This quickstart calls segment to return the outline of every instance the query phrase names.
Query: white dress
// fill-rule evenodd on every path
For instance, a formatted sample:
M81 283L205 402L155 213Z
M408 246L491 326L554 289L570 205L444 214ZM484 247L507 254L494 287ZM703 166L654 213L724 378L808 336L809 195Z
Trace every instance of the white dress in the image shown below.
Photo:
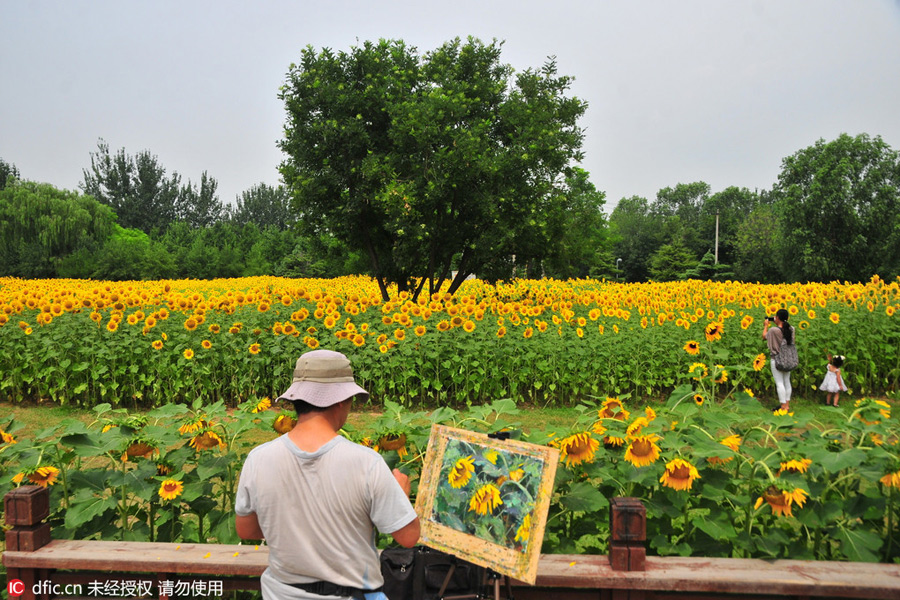
M845 391L847 391L847 387L843 383L843 377L839 382L837 375L841 370L833 371L829 368L827 368L825 376L819 388L821 390L831 393L835 393Z

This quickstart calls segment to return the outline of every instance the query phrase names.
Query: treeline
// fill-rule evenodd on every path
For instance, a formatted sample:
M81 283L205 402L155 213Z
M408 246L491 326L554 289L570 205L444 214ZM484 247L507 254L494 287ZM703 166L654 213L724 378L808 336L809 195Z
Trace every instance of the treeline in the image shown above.
M705 182L682 184L660 190L653 202L639 196L621 200L610 216L610 239L625 280L730 279L768 283L791 281L863 281L877 273L888 280L900 274L900 156L879 137L841 135L831 142L821 140L783 160L783 169L771 190L753 191L735 187L713 194ZM718 225L718 263L714 260L717 221Z
M170 175L149 150L130 156L123 149L111 156L107 145L101 141L81 184L84 193L59 189L49 184L22 180L17 167L0 159L0 274L28 278L87 278L113 280L232 277L266 275L293 277L322 277L363 272L366 265L355 253L348 253L328 235L300 236L294 229L295 220L284 187L259 184L242 193L233 205L222 204L216 193L216 180L203 172L198 186L182 179L176 172Z
M661 189L652 201L642 197L622 198L608 217L603 210L605 196L588 180L588 172L576 168L566 182L567 204L547 222L553 224L553 244L537 257L518 261L511 255L492 262L489 280L519 277L604 277L626 281L696 279L757 281L767 283L794 281L866 280L875 272L888 280L900 274L900 157L881 138L862 135L818 142L784 159L782 171L772 189L760 190L733 187L714 193L704 181ZM285 187L260 184L242 193L233 205L218 200L215 180L203 172L199 185L170 174L148 150L130 156L122 149L112 155L102 140L84 173L83 194L21 179L17 167L0 159L0 274L28 278L90 278L111 280L256 276L325 277L372 272L369 258L326 232L312 232L297 225L298 217Z

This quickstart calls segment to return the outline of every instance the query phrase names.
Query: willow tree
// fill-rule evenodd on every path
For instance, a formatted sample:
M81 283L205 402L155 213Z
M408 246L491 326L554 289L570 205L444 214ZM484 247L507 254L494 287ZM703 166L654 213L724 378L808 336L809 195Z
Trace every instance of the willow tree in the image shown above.
M99 247L112 233L116 217L110 208L99 203L94 198L71 191L58 189L48 184L17 180L0 191L0 275L10 275L27 277L52 277L56 275L56 267L59 261L79 248L87 246Z
M575 161L580 160L583 133L576 123L587 107L580 99L566 96L572 78L557 75L555 62L519 73L500 61L501 43L466 40L455 39L424 55L400 41L367 42L346 52L305 48L299 64L292 65L280 94L288 115L281 147L288 157L280 168L302 222L313 233L327 232L368 256L384 297L391 282L418 295L428 283L430 293L440 289L454 267L458 272L448 288L452 294L466 277L512 256L541 257L551 242L555 214L565 203L564 184Z

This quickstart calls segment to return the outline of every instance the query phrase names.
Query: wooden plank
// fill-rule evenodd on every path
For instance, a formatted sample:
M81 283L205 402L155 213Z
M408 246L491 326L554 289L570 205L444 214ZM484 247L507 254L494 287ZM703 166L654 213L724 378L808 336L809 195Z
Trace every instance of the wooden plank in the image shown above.
M169 543L68 540L52 540L48 545L33 552L4 552L2 561L7 567L30 568L49 568L65 570L90 570L181 573L220 575L242 575L259 577L268 564L268 550L267 546L202 544L173 544Z
M900 565L838 562L684 557L646 557L646 571L613 571L606 556L586 555L542 555L535 588L563 588L575 590L640 590L666 592L699 592L753 595L833 596L849 598L900 598ZM35 552L4 552L2 559L8 569L35 569L87 570L258 577L267 566L268 548L243 545L172 544L166 543L63 540L54 540ZM519 589L528 588L523 582L513 581Z
M539 587L651 590L681 592L710 592L746 594L837 596L852 598L900 598L900 565L874 563L682 557L646 557L646 571L615 571L611 569L606 556L566 555L542 555L536 583Z

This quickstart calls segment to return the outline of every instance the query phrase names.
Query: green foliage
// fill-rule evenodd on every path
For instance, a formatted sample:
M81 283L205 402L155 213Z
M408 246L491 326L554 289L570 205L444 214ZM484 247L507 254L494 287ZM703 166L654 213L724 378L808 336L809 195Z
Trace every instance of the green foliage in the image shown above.
M20 178L20 174L18 169L14 164L8 163L0 157L0 190L2 190L6 187L8 179L11 178L14 180Z
M692 265L696 264L696 257L677 239L671 243L663 245L652 256L650 260L650 275L653 280L660 281L671 281L679 279L684 272Z
M583 102L565 96L571 78L557 75L553 61L539 71L527 70L515 76L513 87L508 84L513 69L499 62L500 43L484 44L473 37L462 43L458 38L421 57L401 41L367 42L346 52L304 50L299 65L292 65L282 95L289 117L281 147L290 158L280 166L308 232L329 234L368 256L385 298L387 283L395 282L405 290L413 276L422 276L419 286L429 283L429 293L438 290L455 263L458 272L449 292L453 293L468 274L480 271L490 261L515 254L526 259L545 256L560 195L555 183L557 176L566 173L571 160L580 158L582 132L575 124L586 108Z
M243 192L236 200L236 205L230 215L231 221L238 225L255 224L261 231L271 226L281 230L287 229L295 223L297 219L296 214L291 210L289 196L286 189L282 186L273 187L264 183L260 183Z
M699 390L690 385L677 387L666 402L641 406L624 399L582 403L573 409L569 425L520 428L521 410L510 400L499 400L461 412L446 408L430 412L410 410L386 401L383 414L362 431L347 428L343 435L378 449L388 464L410 474L416 490L432 423L488 433L511 427L524 442L555 445L562 452L541 549L543 553L607 553L609 542L609 497L638 497L646 507L648 552L659 555L892 562L900 559L900 462L893 451L900 429L889 404L864 398L849 410L827 409L822 418L807 414L772 414L742 391L722 402L695 403L690 397ZM145 413L97 406L91 424L71 419L43 429L27 428L6 417L0 420L0 495L40 468L53 468L50 523L57 538L236 543L232 513L238 476L244 458L254 443L274 438L273 424L281 413L253 397L229 412L222 403L163 406ZM521 549L535 540L523 538L520 528L535 496L540 465L475 445L452 444L447 447L435 500L435 513L442 522L511 548ZM503 510L470 511L479 490L493 485L503 503ZM697 471L674 487L666 479L678 458ZM652 439L658 451L639 466L635 464L639 439ZM572 446L575 436L593 441L589 451ZM613 402L623 404L617 418L605 412ZM611 444L610 436L622 436L623 445Z
M774 193L777 202L782 244L781 271L785 279L823 281L840 280L863 281L875 273L891 278L900 272L900 155L879 137L871 138L864 133L854 137L843 134L831 142L821 140L785 159Z
M80 249L91 250L103 243L113 230L115 216L113 212L90 197L70 191L60 190L50 185L11 179L10 185L0 191L0 274L20 276L55 276L60 262L67 255Z

